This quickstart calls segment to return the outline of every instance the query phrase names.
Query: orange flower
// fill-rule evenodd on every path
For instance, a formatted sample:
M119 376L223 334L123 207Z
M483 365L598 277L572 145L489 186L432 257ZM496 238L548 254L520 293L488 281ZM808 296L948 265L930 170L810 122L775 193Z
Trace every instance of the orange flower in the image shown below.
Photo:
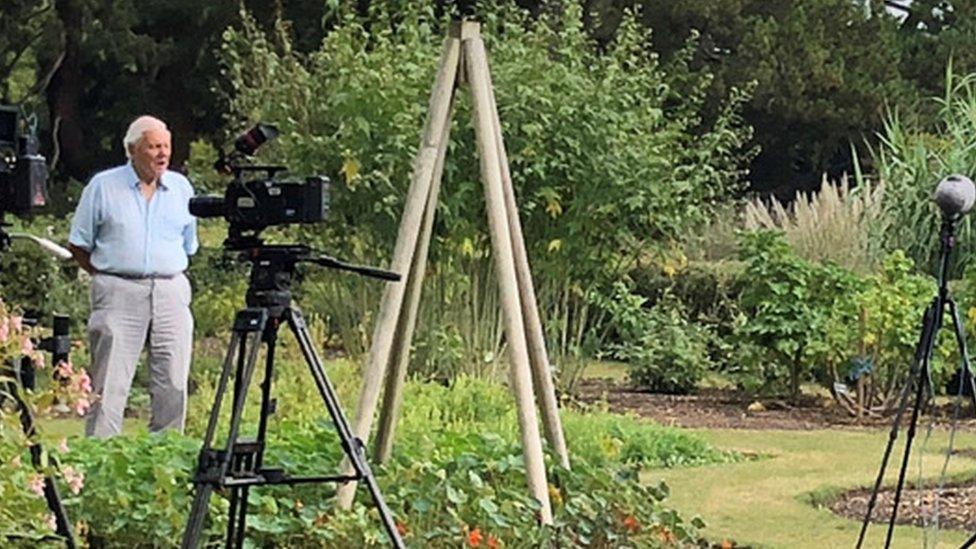
M727 539L724 539L721 543L720 545L721 549L733 549L734 545L733 542Z
M623 519L622 524L626 530L632 533L637 532L640 527L638 520L634 516L628 515Z
M480 529L476 528L469 532L467 540L469 547L479 547L483 539Z
M662 525L657 528L657 533L660 540L665 543L676 543L677 539L674 533L669 529L665 526Z
M487 539L487 547L490 549L499 549L500 545L498 539L491 535L489 535Z
M398 533L401 537L406 535L409 531L405 523L400 521L396 521L395 523L396 527Z

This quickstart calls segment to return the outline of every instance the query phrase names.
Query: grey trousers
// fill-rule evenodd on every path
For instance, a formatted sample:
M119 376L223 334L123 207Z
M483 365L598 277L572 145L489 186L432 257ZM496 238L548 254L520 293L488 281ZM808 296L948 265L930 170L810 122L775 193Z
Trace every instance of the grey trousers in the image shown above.
M187 383L192 351L193 321L189 306L191 294L189 280L182 274L169 279L127 279L105 274L96 274L91 278L91 313L88 326L91 355L91 372L94 400L87 419L86 436L107 437L121 433L124 411L139 357L148 342L151 407L150 431L154 432L169 429L183 430L186 413Z

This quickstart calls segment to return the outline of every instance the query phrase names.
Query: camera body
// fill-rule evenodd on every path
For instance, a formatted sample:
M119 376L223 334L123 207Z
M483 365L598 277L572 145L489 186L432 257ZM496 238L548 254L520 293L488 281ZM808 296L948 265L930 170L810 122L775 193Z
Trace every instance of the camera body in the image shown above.
M260 145L276 137L279 133L273 125L258 124L236 140L233 152L226 155L223 151L214 166L220 173L233 173L233 179L226 189L223 196L203 196L190 198L189 210L192 215L202 218L224 217L229 223L228 236L224 243L225 248L238 250L260 246L262 242L258 237L260 231L270 226L320 222L325 220L329 209L329 179L322 176L309 177L303 182L277 180L276 175L286 169L281 166L246 165L240 162L243 158L253 155Z
M269 226L299 223L313 223L325 220L328 210L328 193L329 179L319 176L306 178L305 182L279 181L273 175L284 168L273 166L243 166L236 168L235 178L228 186L223 196L203 196L191 198L189 205L190 213L200 218L225 217L234 233L257 232ZM244 173L265 171L266 177L245 178Z
M39 145L37 137L33 130L27 133L21 131L23 119L17 107L0 105L0 221L6 212L19 216L27 215L33 208L45 206L48 200L46 184L48 172L45 158L39 154Z

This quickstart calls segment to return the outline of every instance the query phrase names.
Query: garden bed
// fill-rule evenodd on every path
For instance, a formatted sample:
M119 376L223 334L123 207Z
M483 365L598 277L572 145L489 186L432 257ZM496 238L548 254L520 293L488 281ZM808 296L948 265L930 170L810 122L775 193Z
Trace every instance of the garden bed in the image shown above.
M601 379L585 379L580 382L577 397L583 403L606 402L612 411L633 413L667 426L692 428L808 430L832 428L888 428L892 421L888 418L874 419L864 418L860 420L852 417L829 398L804 395L795 404L783 399L758 399L743 392L730 389L705 388L693 395L672 395L652 393L633 388L624 383ZM960 411L959 429L976 432L976 420L973 416L971 407L966 406ZM950 425L953 411L951 405L941 405L937 410L938 423L945 426ZM919 425L926 425L927 418L922 418Z
M939 529L976 531L976 516L971 512L976 505L976 482L970 481L960 484L943 487L938 503ZM933 487L921 490L911 489L903 490L896 519L896 524L909 524L920 527L929 526L932 521L936 499L936 491ZM859 521L863 521L871 494L871 489L859 489L842 493L827 506L836 514ZM880 490L871 518L872 522L887 524L890 518L894 500L894 489Z

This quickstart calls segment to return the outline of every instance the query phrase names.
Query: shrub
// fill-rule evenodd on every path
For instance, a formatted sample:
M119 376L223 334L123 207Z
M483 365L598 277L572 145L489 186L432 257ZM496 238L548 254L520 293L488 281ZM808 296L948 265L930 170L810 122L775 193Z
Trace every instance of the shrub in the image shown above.
M618 342L611 345L611 356L628 363L629 377L634 384L659 392L683 394L693 391L704 375L711 367L707 344L708 334L702 327L689 318L683 306L670 295L666 295L652 307L645 307L647 299L632 293L622 284L617 284L614 297L603 302L617 333Z
M652 304L666 294L671 296L680 303L688 321L701 327L699 331L706 335L705 341L708 347L708 355L716 369L728 369L738 358L733 351L731 343L740 320L739 300L743 284L744 264L737 260L726 260L710 261L692 260L672 271L649 268L640 269L632 274L635 286L634 292L647 298Z
M836 266L813 264L799 258L786 241L782 233L764 230L743 233L741 257L746 262L740 306L747 320L741 324L736 336L743 349L741 375L760 378L747 380L744 384L776 391L786 389L793 398L799 397L800 383L810 378L814 358L826 346L826 333L830 326L830 312L839 306L855 292L857 279L855 275Z

